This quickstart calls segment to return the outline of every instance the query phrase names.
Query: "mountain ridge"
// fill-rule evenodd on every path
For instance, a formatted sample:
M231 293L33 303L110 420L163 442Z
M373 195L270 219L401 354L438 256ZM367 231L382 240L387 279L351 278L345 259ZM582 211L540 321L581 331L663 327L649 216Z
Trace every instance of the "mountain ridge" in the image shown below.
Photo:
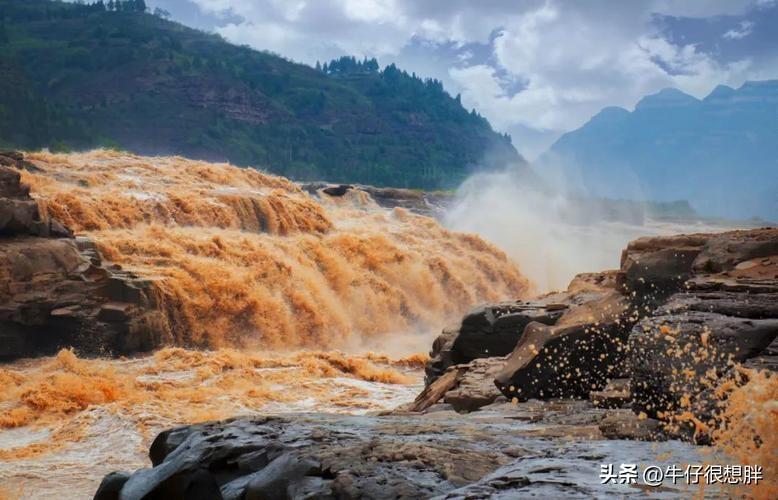
M571 182L572 189L598 196L665 202L686 198L699 213L713 216L744 219L754 217L778 221L778 87L778 80L744 82L737 90L720 84L701 100L675 89L666 89L641 99L632 111L615 107L605 108L578 129L562 135L538 161L539 171L560 172Z
M430 189L453 188L476 169L508 163L526 164L506 136L495 132L483 117L462 107L458 97L451 97L438 81L413 76L391 65L380 70L374 60L360 62L346 57L336 62L344 70L332 74L267 53L228 43L219 36L198 31L150 14L126 9L120 12L108 11L103 3L84 5L46 0L0 1L0 146L24 149L48 148L58 150L114 147L148 155L179 155L212 161L228 161L241 166L255 166L298 180L320 180Z

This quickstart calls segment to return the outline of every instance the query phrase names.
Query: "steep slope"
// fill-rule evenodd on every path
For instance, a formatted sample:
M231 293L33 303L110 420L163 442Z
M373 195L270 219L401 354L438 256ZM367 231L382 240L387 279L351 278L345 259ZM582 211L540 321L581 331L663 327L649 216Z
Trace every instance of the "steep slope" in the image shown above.
M574 183L595 194L615 198L627 198L663 201L686 199L700 212L710 215L744 218L756 216L778 221L778 81L746 82L738 89L720 86L704 99L700 100L674 89L666 89L641 100L633 112L618 108L606 108L579 129L562 136L539 161L543 168L561 168Z
M102 4L92 6L41 0L0 0L0 145L29 149L45 147L60 150L113 146L144 154L178 154L206 160L227 160L240 166L255 165L296 179L317 179L422 188L446 188L456 186L469 172L485 163L524 162L505 136L495 133L484 118L463 108L458 100L448 95L437 81L423 80L391 66L380 71L377 64L351 64L346 71L326 72L286 60L279 56L229 44L216 35L206 34L146 13L106 11Z

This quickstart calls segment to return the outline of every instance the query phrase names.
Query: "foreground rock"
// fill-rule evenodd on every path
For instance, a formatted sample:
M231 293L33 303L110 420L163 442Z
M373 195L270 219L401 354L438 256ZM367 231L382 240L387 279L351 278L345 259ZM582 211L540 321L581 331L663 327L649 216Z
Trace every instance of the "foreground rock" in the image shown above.
M149 451L152 467L132 473L115 473L107 475L94 499L100 500L120 498L127 500L146 498L186 499L385 498L482 498L475 492L497 490L507 498L578 492L646 497L644 491L632 486L601 485L598 474L601 460L630 462L636 455L652 462L686 460L693 463L702 460L696 448L680 443L611 442L603 440L597 424L604 418L604 412L583 401L491 405L465 416L446 410L423 415L349 416L315 414L238 419L176 428L158 435ZM671 497L682 492L671 488L660 493ZM498 482L498 477L511 476L511 481ZM548 439L565 436L565 441Z
M638 312L624 295L614 292L604 298L584 304L568 312L554 326L532 323L527 326L514 350L508 358L503 369L495 379L495 383L506 396L525 400L531 398L587 398L590 392L602 389L609 379L621 373L622 364L626 355L626 342L632 325L637 319Z
M539 302L523 302L519 301L482 306L465 315L460 324L446 329L434 342L429 361L425 367L426 381L430 384L450 366L469 363L475 359L504 356L512 351L527 324L533 321L546 324L554 324L568 306L567 304L554 304L550 305Z
M74 238L70 231L56 220L49 217L29 195L28 189L20 183L20 168L35 168L23 160L21 153L0 153L0 267L0 360L55 353L61 347L76 346L84 353L108 353L125 354L153 349L166 340L163 316L157 309L153 283L123 271L117 266L104 263L98 250L89 239Z
M429 361L425 367L426 383L430 384L453 366L459 374L454 385L448 388L444 399L451 400L458 409L471 411L494 400L500 394L493 386L493 380L502 370L505 360L483 362L477 361L487 358L505 357L516 349L529 324L534 330L554 326L564 317L571 318L579 307L612 295L618 286L619 272L604 272L582 274L575 278L564 292L547 294L532 301L507 302L481 306L464 316L459 324L445 329L433 343ZM509 397L515 397L514 391L502 391ZM533 395L528 392L519 399L525 400ZM589 312L579 315L588 319ZM424 403L418 403L416 407L424 407Z

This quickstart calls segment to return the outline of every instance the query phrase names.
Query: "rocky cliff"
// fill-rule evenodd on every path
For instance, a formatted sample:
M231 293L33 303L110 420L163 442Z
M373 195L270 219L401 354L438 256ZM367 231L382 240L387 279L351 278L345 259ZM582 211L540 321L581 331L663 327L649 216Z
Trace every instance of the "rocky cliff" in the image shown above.
M71 231L29 196L29 188L20 183L20 169L36 169L19 152L0 151L0 360L50 354L62 347L76 345L88 353L127 353L150 350L162 342L161 314L156 308L154 291L149 282L123 270L119 266L104 264L92 241L85 238L75 238Z

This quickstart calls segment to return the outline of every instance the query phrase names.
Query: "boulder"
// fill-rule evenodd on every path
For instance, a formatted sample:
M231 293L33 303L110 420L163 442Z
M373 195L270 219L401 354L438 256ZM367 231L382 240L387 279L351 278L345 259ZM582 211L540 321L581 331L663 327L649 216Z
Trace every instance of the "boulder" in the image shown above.
M327 195L335 197L340 197L346 194L347 190L348 191L354 188L350 185L339 185L327 187L322 190Z
M119 494L122 488L129 478L130 474L126 472L112 472L105 476L101 482L93 498L95 500L119 500Z
M629 291L635 291L644 302L658 301L681 288L686 280L691 277L694 262L711 236L706 234L646 237L631 241L622 253L621 266L625 288Z
M477 359L466 364L457 366L456 369L460 371L456 384L445 393L442 398L443 402L450 405L456 412L471 412L492 403L502 395L493 382L494 378L502 369L505 363L505 357L489 358Z
M430 359L425 368L426 382L431 383L450 366L468 363L476 359L505 356L512 351L523 332L526 325L533 321L552 325L563 313L569 307L565 304L553 305L519 301L480 306L465 315L458 326L446 328L433 343Z
M599 299L617 289L620 271L605 271L598 273L586 273L577 275L571 282L566 291L546 294L531 301L504 302L479 306L466 314L459 323L448 327L434 340L428 363L425 365L426 383L431 383L451 366L469 363L475 359L505 356L512 352L528 324L534 322L552 325L564 314L579 305Z
M587 398L590 392L602 389L608 380L618 373L626 353L626 342L631 328L637 319L637 313L625 296L615 291L600 299L586 303L566 313L552 326L536 323L529 324L513 352L509 355L504 368L495 379L495 385L509 398L516 398L521 401L531 398Z
M621 439L647 441L662 441L668 438L664 431L664 426L662 422L656 419L650 418L645 415L639 415L628 409L614 409L608 411L599 424L599 429L606 439Z

